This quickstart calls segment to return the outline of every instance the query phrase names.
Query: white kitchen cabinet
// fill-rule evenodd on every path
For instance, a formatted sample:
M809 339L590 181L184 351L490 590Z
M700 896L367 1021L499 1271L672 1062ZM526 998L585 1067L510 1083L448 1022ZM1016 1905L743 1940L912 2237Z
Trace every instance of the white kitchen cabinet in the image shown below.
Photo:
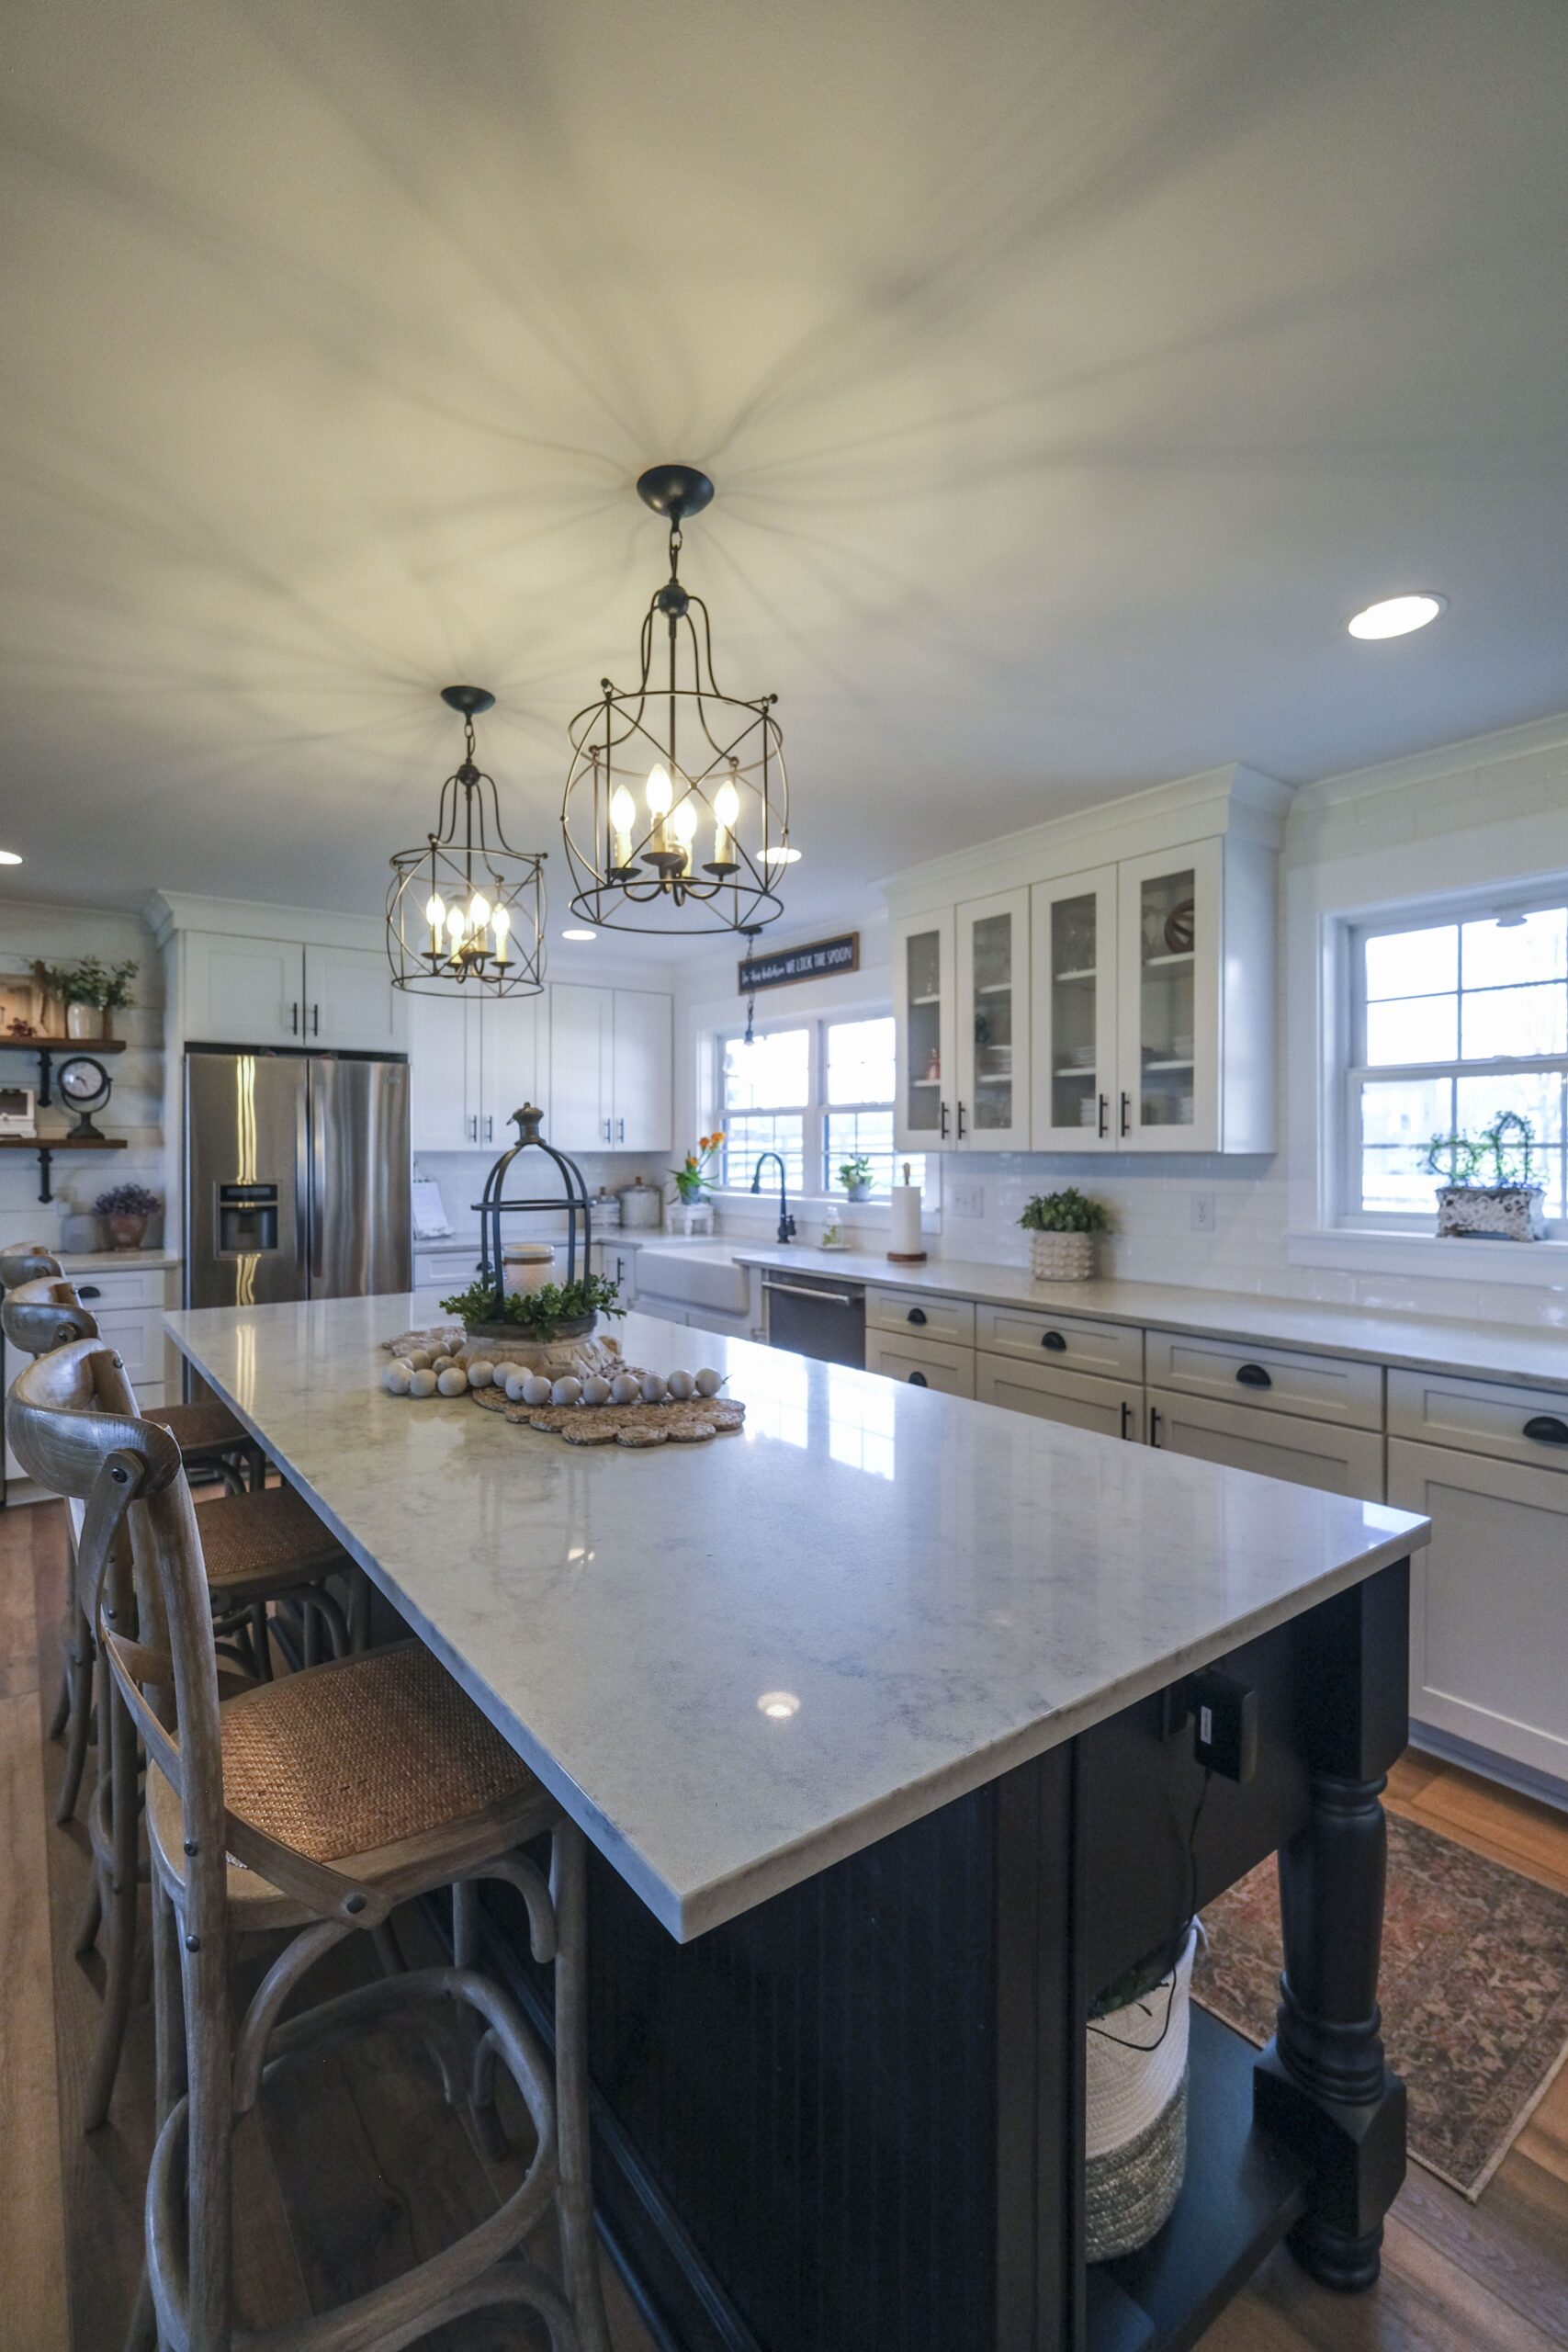
M672 1136L672 1006L668 994L562 982L551 986L549 1020L550 1117L547 1133L564 1150L668 1150Z
M976 1360L973 1349L950 1343L917 1338L907 1339L868 1328L865 1341L865 1369L887 1377L969 1399L976 1395Z
M1140 1442L1144 1434L1143 1387L981 1352L976 1355L975 1396L979 1400L1105 1436Z
M371 950L190 930L182 934L185 1040L235 1046L299 1046L375 1052L401 1050L405 1035L404 997L393 990L385 955Z
M411 1140L414 1152L482 1150L493 1155L518 1139L512 1115L527 1102L544 1103L546 1033L540 998L412 997L409 1001L409 1046L412 1088Z
M182 934L184 1033L186 1041L238 1046L298 1046L305 1043L304 950L299 942L190 931Z
M1027 1148L1030 1142L1030 912L1028 889L1019 888L957 907L954 926L957 1017L953 1143L958 1149L997 1151Z
M1137 1328L1032 1308L1011 1308L981 1303L974 1307L974 1337L979 1350L1039 1364L1051 1371L1069 1371L1141 1386L1144 1379L1144 1332Z
M1147 1390L1148 1442L1163 1449L1288 1482L1368 1500L1381 1500L1383 1489L1383 1442L1381 1432L1340 1428L1329 1423L1203 1398L1152 1386Z
M972 1347L975 1340L976 1309L972 1303L917 1290L886 1289L873 1284L865 1293L866 1326L900 1337L918 1337Z
M1169 1388L1255 1411L1286 1413L1371 1430L1382 1429L1383 1414L1383 1375L1382 1367L1357 1360L1150 1329L1145 1335L1145 1375L1150 1385Z
M1034 887L1032 895L1032 1041L1031 1141L1035 1151L1110 1151L1117 1147L1117 868L1111 865Z
M908 919L894 924L894 1005L897 1044L897 1095L895 1109L895 1136L897 1149L919 1152L946 1148L954 1138L953 1105L956 1100L955 926L952 911Z
M1431 1516L1432 1544L1412 1556L1411 1712L1414 1721L1568 1784L1568 1470L1530 1466L1438 1446L1392 1438L1388 1447L1388 1500L1400 1508Z
M547 1101L548 1064L548 1022L542 994L484 999L478 1007L479 1037L479 1085L476 1109L480 1141L492 1153L517 1142L519 1131L512 1122L516 1112L530 1103L542 1108Z

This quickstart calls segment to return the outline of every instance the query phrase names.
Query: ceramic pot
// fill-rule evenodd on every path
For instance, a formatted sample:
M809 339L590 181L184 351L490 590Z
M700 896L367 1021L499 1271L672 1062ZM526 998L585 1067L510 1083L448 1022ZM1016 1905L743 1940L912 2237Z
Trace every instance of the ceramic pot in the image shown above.
M114 1250L136 1250L142 1247L149 1218L147 1214L114 1213L107 1217Z
M1446 1238L1483 1238L1522 1241L1544 1239L1543 1187L1522 1183L1493 1186L1445 1186L1438 1189L1438 1235Z
M870 1182L866 1181L850 1186L847 1191L847 1198L851 1203L867 1202L872 1196L872 1187Z
M1057 1281L1089 1280L1094 1275L1095 1237L1092 1233L1031 1233L1031 1272L1033 1279Z
M103 1015L100 1008L91 1004L70 1002L66 1008L66 1035L73 1041L99 1040L103 1034Z

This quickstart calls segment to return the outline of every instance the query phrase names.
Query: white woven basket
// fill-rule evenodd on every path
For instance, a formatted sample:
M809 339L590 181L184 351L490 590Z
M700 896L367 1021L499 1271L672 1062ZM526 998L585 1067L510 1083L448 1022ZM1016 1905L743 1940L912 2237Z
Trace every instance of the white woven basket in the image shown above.
M1159 2231L1173 2209L1184 2178L1191 1974L1199 1931L1195 1921L1173 1973L1139 1999L1094 2021L1088 2031L1086 2059L1087 2256L1093 2261L1106 2260L1145 2244Z
M1093 1277L1095 1236L1089 1233L1054 1233L1035 1232L1031 1234L1031 1272L1033 1279L1055 1281L1077 1281Z

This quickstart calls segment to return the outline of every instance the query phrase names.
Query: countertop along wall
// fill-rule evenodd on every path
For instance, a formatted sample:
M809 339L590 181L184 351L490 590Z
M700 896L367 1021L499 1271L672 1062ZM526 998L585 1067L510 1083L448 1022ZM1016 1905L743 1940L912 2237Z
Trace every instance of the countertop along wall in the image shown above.
M125 1152L73 1158L62 1152L52 1160L53 1202L39 1204L37 1158L22 1152L0 1154L0 1248L37 1238L59 1243L63 1216L73 1208L86 1211L104 1189L134 1180L166 1196L163 1128L164 1029L162 960L147 927L135 915L11 901L0 883L0 970L25 971L36 958L52 964L73 963L92 953L107 965L133 959L141 967L133 988L137 1004L115 1016L117 1035L126 1039L129 1050L104 1062L114 1086L108 1104L93 1114L103 1133L129 1137ZM37 1085L37 1057L7 1051L0 1060L0 1071L10 1082ZM38 1115L40 1129L58 1138L70 1122L54 1104ZM162 1218L149 1227L149 1239L162 1245ZM74 1048L90 1056L96 1049L90 1040Z
M1568 1248L1496 1245L1482 1258L1454 1254L1481 1246L1320 1233L1318 1074L1324 1051L1319 976L1323 921L1438 893L1568 873L1568 715L1301 787L1287 816L1280 922L1281 1150L1271 1157L943 1154L939 1230L926 1236L931 1256L1023 1267L1029 1240L1016 1220L1030 1194L1073 1182L1108 1204L1116 1226L1103 1250L1103 1272L1115 1277L1568 1330ZM806 925L782 923L767 944L784 948L858 926L862 935L862 970L844 978L770 991L757 1001L765 1017L891 1007L891 933L878 900ZM701 1090L707 1035L742 1014L733 956L705 956L676 981L676 1132L695 1134L715 1110ZM772 1238L766 1202L721 1204L722 1232ZM840 1208L840 1222L856 1246L885 1248L885 1225ZM1213 1206L1213 1232L1195 1228L1195 1205L1206 1195ZM824 1212L800 1216L800 1238L816 1240Z

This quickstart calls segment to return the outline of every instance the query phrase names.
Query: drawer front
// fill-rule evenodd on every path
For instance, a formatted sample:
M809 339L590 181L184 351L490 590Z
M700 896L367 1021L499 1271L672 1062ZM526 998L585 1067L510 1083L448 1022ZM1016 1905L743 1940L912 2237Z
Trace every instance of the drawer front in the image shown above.
M971 1301L927 1295L916 1291L868 1288L866 1294L867 1327L890 1333L919 1337L969 1347L974 1344L976 1310Z
M1388 1375L1388 1426L1390 1437L1454 1447L1544 1469L1568 1472L1568 1388L1554 1390L1477 1381L1441 1374L1391 1369Z
M1149 1385L1267 1411L1292 1414L1375 1431L1382 1427L1383 1375L1382 1367L1344 1359L1189 1336L1179 1332L1151 1329L1145 1333L1145 1375Z
M1380 1434L1342 1429L1276 1411L1269 1413L1151 1387L1147 1396L1150 1442L1164 1449L1277 1479L1366 1500L1382 1500L1384 1483L1383 1442Z
M975 1308L976 1346L982 1350L1055 1368L1140 1385L1144 1375L1144 1334L1139 1329L1085 1318L978 1304Z
M162 1313L95 1309L95 1316L103 1338L112 1343L140 1398L146 1382L155 1382L162 1385L164 1378L164 1340Z
M168 1298L168 1274L163 1268L129 1271L84 1271L69 1276L85 1305L98 1315L102 1310L163 1306Z
M981 1352L976 1354L976 1396L978 1400L1106 1436L1137 1442L1143 1437L1143 1387Z
M925 1386L947 1394L972 1399L976 1393L976 1359L972 1349L911 1335L908 1339L869 1329L866 1335L866 1369L911 1385Z

